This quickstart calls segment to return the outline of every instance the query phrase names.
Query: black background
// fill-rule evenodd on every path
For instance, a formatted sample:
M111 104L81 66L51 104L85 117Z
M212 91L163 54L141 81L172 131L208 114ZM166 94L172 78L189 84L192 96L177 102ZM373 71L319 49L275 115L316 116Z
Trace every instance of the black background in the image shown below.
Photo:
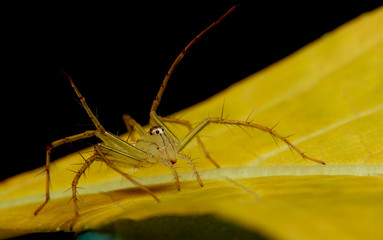
M84 110L78 103L67 79L61 73L62 69L71 75L90 106L97 114L104 127L114 133L126 132L120 116L127 112L143 125L148 122L149 109L166 72L181 50L200 32L238 2L228 1L181 1L148 3L144 1L118 5L89 3L85 6L65 3L57 4L7 6L2 8L1 59L2 57L1 89L2 147L0 180L24 171L45 165L45 146L52 141L93 128ZM167 115L201 101L242 79L285 57L328 32L365 12L372 10L381 5L378 1L351 1L341 5L330 4L321 1L301 3L278 3L271 1L239 1L239 8L195 45L177 68L169 83L158 111L159 115ZM54 149L53 159L88 145L90 140Z

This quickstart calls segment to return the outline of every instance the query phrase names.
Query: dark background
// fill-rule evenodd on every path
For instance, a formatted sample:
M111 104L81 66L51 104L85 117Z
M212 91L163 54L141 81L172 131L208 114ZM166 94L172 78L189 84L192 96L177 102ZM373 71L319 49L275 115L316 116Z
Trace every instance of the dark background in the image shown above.
M119 5L101 5L93 3L85 6L64 3L52 5L20 5L3 7L1 38L3 42L1 46L2 69L1 78L2 147L0 180L45 164L45 146L52 141L93 128L84 110L78 103L67 79L61 73L62 69L70 74L105 128L114 133L126 132L121 117L123 113L129 113L144 126L148 121L149 109L165 74L181 50L200 32L217 19L238 1L180 1L162 2L137 2ZM277 3L270 1L239 1L239 8L193 47L176 70L169 83L158 111L159 115L167 115L201 101L246 77L285 57L328 32L365 12L372 10L381 5L378 1L351 1L341 5L318 2L297 3ZM91 141L82 142L54 149L53 159L87 146Z

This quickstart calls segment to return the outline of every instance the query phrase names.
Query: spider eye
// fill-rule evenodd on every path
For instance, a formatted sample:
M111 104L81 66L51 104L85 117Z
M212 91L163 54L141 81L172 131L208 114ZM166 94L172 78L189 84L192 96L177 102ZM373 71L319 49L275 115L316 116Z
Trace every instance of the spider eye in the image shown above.
M164 134L164 128L163 128L159 126L151 128L149 133L152 135L160 135Z

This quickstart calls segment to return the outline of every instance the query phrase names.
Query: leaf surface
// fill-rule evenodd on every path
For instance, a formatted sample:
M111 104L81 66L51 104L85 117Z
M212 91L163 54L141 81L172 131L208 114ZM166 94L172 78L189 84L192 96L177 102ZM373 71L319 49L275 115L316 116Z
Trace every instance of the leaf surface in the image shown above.
M383 8L379 8L344 25L281 61L247 78L205 101L175 114L174 117L188 120L195 125L208 116L220 116L224 102L224 115L229 119L245 120L250 119L257 123L270 127L278 123L275 130L284 136L295 134L288 139L308 155L325 161L327 165L323 166L301 158L281 142L276 143L270 135L255 129L219 125L210 125L199 134L211 155L222 166L218 170L205 158L196 141L192 141L183 152L192 156L204 182L204 188L199 187L187 164L179 160L177 165L181 178L181 192L176 191L172 174L168 168L158 165L141 169L127 169L139 182L149 187L160 199L160 204L101 163L96 162L86 174L86 181L80 181L80 217L73 230L79 232L89 229L97 229L112 222L123 219L140 220L158 216L211 215L271 238L289 239L376 239L383 236L383 180L381 176L383 169L383 24ZM78 169L83 160L77 152L55 161L51 169L52 179L52 199L36 217L32 214L44 199L45 175L37 175L41 169L24 173L2 182L0 186L0 238L32 232L68 231L73 215L73 206L69 202L72 191L64 191L70 188L74 173L66 169ZM180 126L170 125L175 134L181 137L186 134L186 129ZM82 151L85 157L90 155L89 148Z

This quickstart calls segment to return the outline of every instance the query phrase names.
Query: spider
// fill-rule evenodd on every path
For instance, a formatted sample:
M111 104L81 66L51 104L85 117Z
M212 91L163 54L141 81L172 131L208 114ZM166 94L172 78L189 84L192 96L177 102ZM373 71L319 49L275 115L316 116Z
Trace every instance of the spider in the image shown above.
M82 105L86 111L97 130L89 130L82 133L54 141L47 146L45 170L46 174L46 188L45 201L35 210L34 214L37 215L44 207L48 202L50 198L50 162L52 149L64 144L87 138L94 137L98 138L103 142L94 145L95 154L86 160L76 174L72 182L72 198L74 206L74 218L71 224L71 230L79 217L79 212L77 194L77 187L79 179L94 161L102 161L109 167L117 172L154 198L158 203L160 199L149 189L137 181L119 168L117 163L121 163L135 167L145 166L157 163L163 164L170 168L174 176L176 188L180 190L179 176L174 165L176 164L178 159L186 160L194 174L199 185L202 187L203 183L197 170L189 156L180 152L195 138L204 151L206 157L219 169L219 165L209 155L206 149L197 134L211 123L242 126L255 128L270 134L274 137L281 140L298 153L302 158L326 165L323 161L307 156L287 139L270 128L247 121L231 120L220 117L213 117L205 119L193 128L189 121L157 116L156 112L169 79L175 68L182 59L191 46L207 32L222 21L228 15L235 10L236 6L232 6L226 13L195 37L183 50L178 56L170 68L165 77L150 110L150 122L153 126L149 131L145 133L144 129L134 120L128 115L124 115L124 120L129 129L133 129L138 132L141 136L136 143L130 143L105 130L86 103L85 99L76 86L71 77L67 73L63 72L69 80L73 89ZM182 139L178 139L166 126L165 122L171 122L186 125L189 129L189 133Z

